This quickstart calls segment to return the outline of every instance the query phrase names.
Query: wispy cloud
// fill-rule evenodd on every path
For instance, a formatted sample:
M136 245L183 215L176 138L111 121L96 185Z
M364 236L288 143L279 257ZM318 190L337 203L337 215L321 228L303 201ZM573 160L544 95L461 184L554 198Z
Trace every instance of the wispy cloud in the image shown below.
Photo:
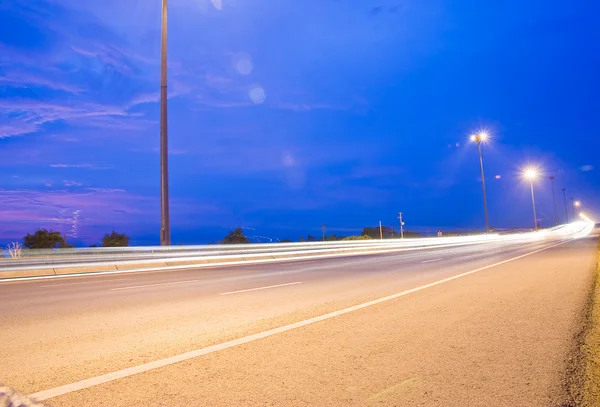
M70 48L76 53L82 56L99 60L104 64L113 68L122 75L131 75L134 71L132 64L128 60L124 52L123 52L118 48L113 46L102 44L97 42L93 42L87 46L89 47L73 46Z
M160 91L155 92L141 93L131 99L127 106L128 110L136 106L148 103L155 103L160 101ZM187 85L180 81L173 81L170 88L168 92L168 98L171 99L187 94L193 91L194 87Z
M37 87L43 87L54 90L61 91L73 94L79 94L85 90L81 87L74 84L68 83L62 80L56 79L50 77L48 72L45 77L43 74L35 74L30 72L13 70L8 72L1 76L0 77L0 84L5 84L3 85L19 88L27 88L32 86Z
M99 170L111 169L114 167L108 166L99 166L92 164L50 164L50 167L55 168L80 168Z
M0 138L4 138L32 133L40 131L44 124L60 121L67 121L90 127L111 127L129 125L139 126L141 121L138 115L129 113L123 108L119 106L84 102L80 103L69 102L53 103L28 99L16 99L0 101L0 117L8 122L0 127Z
M346 110L350 108L346 106L337 105L322 103L312 103L314 104L306 103L280 102L272 104L272 106L279 109L288 110L299 112L307 112L317 110Z
M87 188L87 190L94 192L105 194L114 193L123 193L127 192L123 189L107 188Z
M32 133L37 131L39 127L36 123L32 123L17 121L12 122L14 123L6 124L0 124L0 139L11 137L19 136Z
M257 106L250 99L247 95L213 95L205 93L197 96L196 101L199 106L209 107L216 108L237 108Z
M63 183L66 187L75 187L82 186L82 183L76 182L78 181L68 180L64 180Z

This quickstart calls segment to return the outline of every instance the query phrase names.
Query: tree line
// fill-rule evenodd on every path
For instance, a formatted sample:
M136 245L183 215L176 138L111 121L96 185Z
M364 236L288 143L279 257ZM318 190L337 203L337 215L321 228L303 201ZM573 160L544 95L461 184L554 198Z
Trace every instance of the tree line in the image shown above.
M317 237L309 234L307 237L300 237L299 242L333 241L348 240L361 240L380 239L381 235L384 239L391 238L398 238L400 237L399 233L395 231L390 227L382 226L380 236L380 228L378 227L365 227L360 235L346 236L342 236L334 234L327 234L324 236ZM227 236L221 241L218 243L225 244L241 244L250 243L249 239L245 236L242 228L238 227L229 232ZM404 237L408 238L423 237L422 235L416 232L404 231ZM280 241L283 243L291 242L293 240L285 239Z
M42 249L65 248L71 248L75 246L67 242L66 237L61 232L44 229L39 229L32 234L27 234L23 239L23 247L30 249ZM130 240L129 236L113 231L110 233L106 233L103 237L101 241L100 247L124 247L129 246ZM99 247L96 244L90 247Z
M66 236L57 231L44 229L39 229L31 234L28 233L23 239L23 247L29 249L40 249L71 248L75 246L67 242ZM334 234L328 234L323 237L316 237L309 234L307 237L301 237L298 242L328 241L380 239L380 231L379 227L365 227L360 235L352 236L342 236ZM130 237L125 234L114 231L107 233L102 237L100 245L94 244L89 247L125 247L130 245ZM249 239L244 233L243 228L239 227L230 231L219 244L244 244L251 243ZM399 234L390 227L384 226L381 230L383 238L398 238ZM404 231L404 237L421 237L420 233ZM285 239L280 241L283 243L292 242L292 240Z

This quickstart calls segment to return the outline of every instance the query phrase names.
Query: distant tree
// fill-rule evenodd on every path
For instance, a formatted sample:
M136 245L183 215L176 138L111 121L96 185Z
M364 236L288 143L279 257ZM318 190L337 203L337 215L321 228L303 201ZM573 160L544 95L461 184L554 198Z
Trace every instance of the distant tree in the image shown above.
M27 234L24 238L24 246L30 249L38 249L61 248L67 248L74 246L67 244L65 237L59 232L53 231L49 231L45 229L39 229L33 234Z
M241 227L239 227L235 229L229 232L229 233L224 239L222 243L225 244L244 244L249 243L249 239L245 236Z
M371 237L373 239L380 239L380 229L377 225L377 227L365 227L362 232L362 235ZM391 228L383 225L382 230L382 234L384 238L388 238L391 236L393 236L393 232Z
M300 237L299 242L310 242L321 241L323 240L321 236L317 237L310 235L306 236L308 237ZM338 236L334 234L330 234L325 236L325 241L334 241L343 240L345 236Z
M327 241L335 241L344 240L345 237L343 236L339 236L335 234L329 234L331 235L327 235L325 239Z
M373 228L369 227L365 227L362 232L362 236L368 236L373 239L380 239L380 230L378 226ZM382 226L382 234L384 239L391 238L400 238L399 233L395 231L390 227L386 226ZM422 235L416 232L404 231L404 237L407 238L422 237Z
M97 248L98 246L98 244L93 244L88 247L92 248Z
M284 239L279 242L281 243L290 243L293 241L289 239Z
M117 231L112 231L112 233L103 235L101 247L124 247L129 246L130 237L124 234L115 232Z
M366 235L363 235L359 236L349 236L342 239L343 240L347 241L350 240L372 240L372 238L370 236Z

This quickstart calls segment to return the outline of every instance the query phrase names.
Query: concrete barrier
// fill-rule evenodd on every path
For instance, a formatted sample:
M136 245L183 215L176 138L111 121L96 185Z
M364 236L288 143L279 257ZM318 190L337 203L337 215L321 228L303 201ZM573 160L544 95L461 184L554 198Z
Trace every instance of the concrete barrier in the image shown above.
M78 267L72 268L74 267L68 267L54 268L54 274L59 275L69 274L88 273L100 272L109 271L114 271L118 270L116 265L100 265L96 266L92 265L90 266Z
M54 269L50 268L45 269L38 269L24 270L6 271L0 272L0 279L16 278L23 277L31 277L50 276L55 275Z
M122 271L124 270L128 271L138 269L154 268L167 267L169 263L165 262L153 262L149 263L130 263L116 264L116 266L115 264L116 270Z

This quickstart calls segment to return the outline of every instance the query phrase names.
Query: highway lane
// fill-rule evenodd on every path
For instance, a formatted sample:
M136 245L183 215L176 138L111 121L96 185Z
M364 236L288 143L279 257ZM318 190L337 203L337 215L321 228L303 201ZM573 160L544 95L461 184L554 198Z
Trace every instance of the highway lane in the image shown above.
M525 244L488 244L476 247L461 247L377 256L343 257L333 259L210 269L53 279L0 284L0 373L0 381L29 393L57 386L178 354L316 316L504 260L548 246L548 242Z

